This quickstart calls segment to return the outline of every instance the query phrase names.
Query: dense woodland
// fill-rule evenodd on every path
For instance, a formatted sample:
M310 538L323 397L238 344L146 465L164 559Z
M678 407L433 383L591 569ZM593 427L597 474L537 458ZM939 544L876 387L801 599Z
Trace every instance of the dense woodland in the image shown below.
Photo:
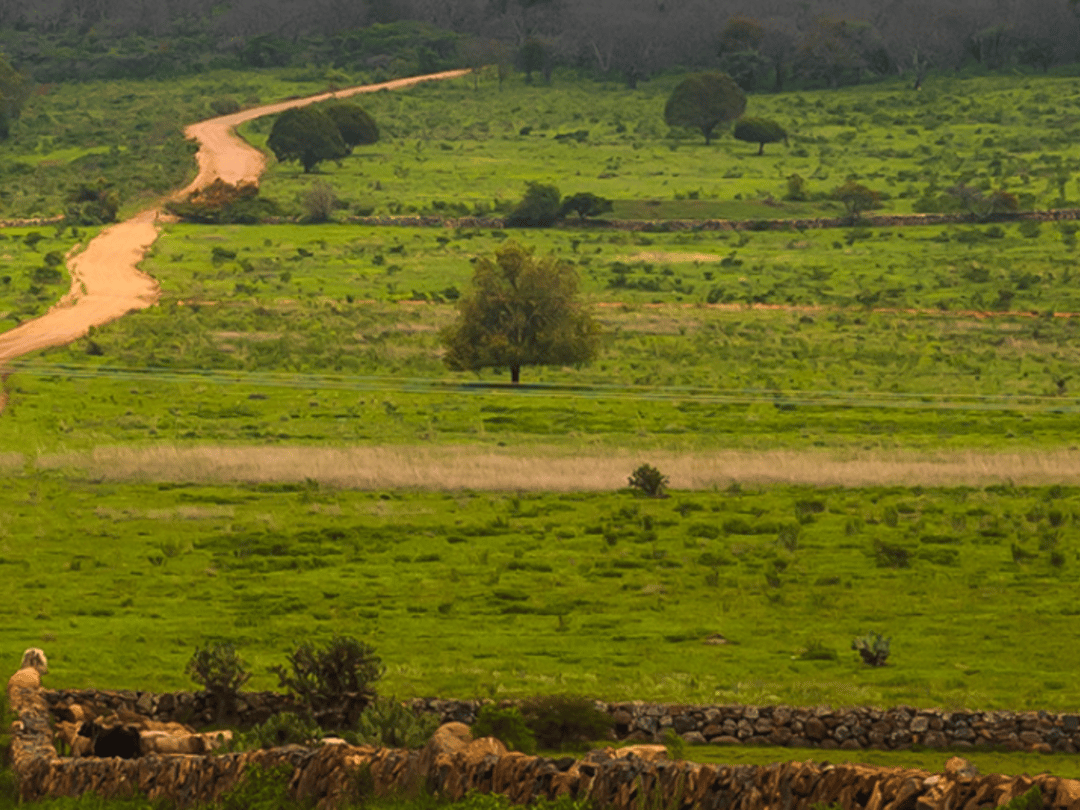
M899 72L919 77L927 70L1024 68L1043 71L1080 58L1080 4L1075 0L836 0L409 0L0 0L0 49L10 63L39 82L188 73L221 66L315 65L332 67L348 73L399 73L464 65L500 63L544 78L556 64L577 67L633 83L666 69L711 67L727 70L748 89L849 84Z

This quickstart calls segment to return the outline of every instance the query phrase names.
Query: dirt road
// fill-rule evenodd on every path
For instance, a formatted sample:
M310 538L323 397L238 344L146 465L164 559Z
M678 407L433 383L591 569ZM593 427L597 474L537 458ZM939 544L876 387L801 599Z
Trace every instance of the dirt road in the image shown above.
M104 230L67 263L72 279L70 291L44 315L0 334L0 373L5 362L41 349L68 344L86 334L90 327L105 324L130 312L151 306L159 299L160 291L155 280L136 267L157 238L160 205ZM199 143L197 176L188 186L174 194L172 198L181 198L219 178L228 183L257 182L266 166L265 156L238 137L234 131L237 126L253 119L333 98L345 98L356 94L404 88L422 82L455 78L466 74L468 70L455 70L352 88L263 106L193 124L184 133ZM5 395L0 391L0 411L5 406Z

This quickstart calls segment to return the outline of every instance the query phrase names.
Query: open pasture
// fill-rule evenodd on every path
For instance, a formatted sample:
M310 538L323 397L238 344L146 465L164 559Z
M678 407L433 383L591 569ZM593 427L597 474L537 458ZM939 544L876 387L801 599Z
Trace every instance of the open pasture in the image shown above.
M581 368L530 368L523 379L538 386L514 393L496 388L506 373L452 374L442 364L438 330L454 318L453 300L467 285L474 257L495 251L508 234L492 231L294 225L217 227L174 225L161 238L143 267L163 285L161 306L129 315L65 349L19 363L8 383L10 398L1 450L33 455L128 443L447 444L661 449L686 452L723 449L823 448L843 451L1060 448L1074 446L1077 426L1075 383L1077 318L1053 314L1080 310L1074 287L1072 234L1048 226L1032 239L1010 224L996 238L973 226L792 232L640 234L545 230L512 234L578 265L586 298L596 303L605 338L597 361ZM981 317L981 310L1007 307L1015 313Z
M843 214L843 207L825 198L849 177L884 194L883 211L935 210L955 203L941 198L945 189L960 182L986 189L1003 187L1015 194L1024 209L1075 206L1080 196L1076 176L1080 168L1080 79L1069 77L932 78L920 93L899 81L843 89L749 95L746 115L776 119L789 133L789 146L771 143L759 157L756 144L742 143L725 134L706 147L700 133L669 130L663 120L664 102L680 76L660 77L631 90L557 74L552 87L508 83L502 92L493 81L482 81L474 91L472 78L363 97L358 101L376 118L383 138L375 145L360 148L338 166L322 164L317 177L331 184L349 213L458 215L504 209L519 200L527 181L554 183L566 195L588 191L616 201L614 217L653 219L668 217L757 219ZM302 213L301 198L314 178L295 164L271 166L262 191L289 212ZM274 120L261 118L240 129L252 144L263 146ZM805 180L805 201L789 200L788 178L795 173Z
M830 489L798 487L674 493L664 501L637 497L632 492L540 494L336 490L311 483L227 487L93 481L45 473L10 477L4 487L0 558L9 590L1 635L11 647L37 640L50 651L51 685L173 689L186 686L182 666L201 639L233 639L257 673L251 688L274 685L265 671L298 641L347 631L373 642L389 667L382 691L396 695L503 696L570 690L606 697L689 701L936 705L950 707L1067 709L1080 699L1072 674L1080 662L1067 639L1075 622L1076 521L1080 519L1080 490L1065 487L903 488ZM851 639L874 629L893 639L888 667L866 668L849 648Z

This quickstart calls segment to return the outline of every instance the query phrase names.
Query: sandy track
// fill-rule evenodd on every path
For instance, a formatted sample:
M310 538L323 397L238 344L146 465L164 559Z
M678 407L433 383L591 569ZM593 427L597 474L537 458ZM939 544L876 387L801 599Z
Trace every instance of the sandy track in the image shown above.
M152 306L160 298L160 290L153 278L139 270L137 266L157 238L158 230L156 223L161 207L154 207L140 213L128 220L105 229L67 263L72 282L69 292L44 315L0 334L0 372L5 362L41 349L68 344L86 334L89 328L107 323L133 311ZM356 94L404 88L422 82L455 78L466 74L468 70L455 70L352 88L263 106L193 124L184 133L199 143L197 176L188 186L172 195L173 199L181 198L219 178L228 183L257 182L266 165L265 156L234 134L237 126L253 119L333 98L345 98ZM0 391L0 411L5 406L5 395Z

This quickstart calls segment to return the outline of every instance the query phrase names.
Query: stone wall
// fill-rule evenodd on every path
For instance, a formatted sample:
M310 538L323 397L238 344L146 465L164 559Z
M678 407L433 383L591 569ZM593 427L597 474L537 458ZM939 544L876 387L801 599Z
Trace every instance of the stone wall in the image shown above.
M904 749L917 745L929 748L965 749L977 746L1048 753L1052 752L1077 753L1080 749L1080 713L947 711L899 706L888 709L772 706L654 704L641 702L601 703L596 705L613 716L616 739L643 742L659 742L670 728L690 743L765 745L826 749ZM141 691L47 690L42 693L49 706L72 702L95 705L105 710L125 709L161 722L176 721L198 726L214 722L214 704L207 692L155 693ZM243 693L237 707L236 725L246 728L292 706L287 696L273 692ZM410 701L415 709L437 714L442 722L472 723L484 701L421 699Z
M11 708L18 718L13 725L12 760L23 800L96 792L104 796L126 796L138 791L151 799L166 798L186 807L215 801L238 782L246 767L285 765L291 772L290 791L295 799L313 801L320 810L327 810L357 796L360 772L369 770L374 793L384 794L426 787L454 799L472 790L503 793L517 804L564 795L590 799L598 806L632 810L649 805L684 809L806 810L816 803L837 804L849 810L925 810L998 806L1038 785L1048 809L1063 810L1080 806L1080 782L1048 776L981 775L966 761L954 756L941 774L909 769L792 762L763 766L713 766L662 760L662 749L650 746L594 752L583 759L534 757L508 751L491 738L469 742L467 727L457 722L442 726L422 752L327 744L314 749L292 746L256 752L213 755L148 755L133 759L59 757L52 743L49 703L41 689L17 688L11 694ZM684 716L670 712L663 717Z

